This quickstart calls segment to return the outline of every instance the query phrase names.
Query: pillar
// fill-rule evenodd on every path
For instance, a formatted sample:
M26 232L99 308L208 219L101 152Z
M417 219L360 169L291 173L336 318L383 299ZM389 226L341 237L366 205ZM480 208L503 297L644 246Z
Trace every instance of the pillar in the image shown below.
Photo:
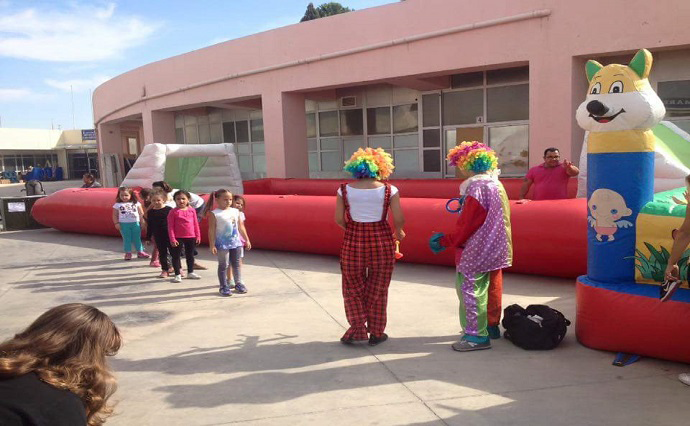
M119 124L98 124L97 140L99 156L99 162L100 176L103 186L110 187L114 187L119 185L123 178L123 170L124 165L122 161L123 148L121 131Z
M172 144L176 143L175 126L175 117L174 112L162 111L144 111L142 115L143 121L143 145L154 143Z
M306 131L305 102L304 95L297 93L270 92L262 95L262 102L267 176L279 178L309 178L308 149Z

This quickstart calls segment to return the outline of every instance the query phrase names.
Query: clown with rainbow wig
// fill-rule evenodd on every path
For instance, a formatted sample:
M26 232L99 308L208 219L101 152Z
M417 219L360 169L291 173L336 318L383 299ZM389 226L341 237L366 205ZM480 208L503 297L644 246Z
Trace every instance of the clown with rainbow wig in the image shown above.
M340 258L342 277L342 288L346 317L350 326L340 340L344 344L352 344L357 341L368 341L369 345L374 346L387 340L388 336L384 332L387 321L387 299L395 258L395 239L401 241L405 236L403 229L404 219L400 204L398 189L385 181L391 174L394 168L391 156L382 149L360 148L345 164L344 170L350 173L356 180L348 184L342 184L337 194L335 221L345 231ZM392 214L395 231L392 231L387 219L389 208Z
M496 316L496 309L500 319L500 294L497 303L492 303L489 293L491 280L496 278L502 269L512 265L512 248L510 222L510 211L507 194L503 186L498 180L497 159L495 152L485 144L475 141L465 141L450 150L447 157L449 164L469 173L473 176L465 180L460 187L460 194L463 198L463 206L458 218L455 231L450 234L436 234L430 238L430 248L436 253L451 247L456 249L456 289L460 304L460 320L464 334L460 340L452 345L453 350L464 352L491 348L490 337L500 337L497 320L489 326L490 316Z

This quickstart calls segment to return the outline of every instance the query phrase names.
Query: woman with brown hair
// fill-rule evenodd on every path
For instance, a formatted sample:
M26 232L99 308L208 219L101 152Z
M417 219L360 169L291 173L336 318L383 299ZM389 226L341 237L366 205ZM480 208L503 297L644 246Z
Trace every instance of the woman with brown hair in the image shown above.
M12 338L0 344L0 425L102 425L113 410L106 402L116 389L115 381L105 357L115 355L122 344L120 333L108 316L94 307L77 303L57 306L44 313L25 330Z

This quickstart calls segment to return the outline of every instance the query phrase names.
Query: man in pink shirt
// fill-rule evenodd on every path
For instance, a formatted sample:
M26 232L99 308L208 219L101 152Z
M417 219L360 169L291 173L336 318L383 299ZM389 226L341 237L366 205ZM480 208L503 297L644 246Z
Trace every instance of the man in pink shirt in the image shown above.
M560 161L560 154L558 149L552 147L545 150L544 155L544 163L531 168L525 177L520 193L520 203L527 201L526 196L533 183L534 185L533 200L545 200L562 199L567 198L567 191L569 179L579 174L579 169L567 160Z

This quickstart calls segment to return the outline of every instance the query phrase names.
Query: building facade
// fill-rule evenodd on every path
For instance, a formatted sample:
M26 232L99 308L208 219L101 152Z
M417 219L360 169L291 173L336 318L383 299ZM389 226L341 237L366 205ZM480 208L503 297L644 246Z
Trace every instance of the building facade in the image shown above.
M96 133L93 129L89 130L16 129L12 128L0 128L0 172L10 172L25 173L31 168L53 168L62 167L64 179L81 179L84 173L90 172L99 175L99 166L96 139Z
M654 4L622 1L497 0L493 1L410 0L292 25L223 43L143 66L104 83L94 93L94 112L105 183L115 185L147 143L235 143L243 177L340 177L343 162L360 146L383 147L394 154L397 178L439 178L456 176L443 159L448 149L463 140L482 140L498 152L503 176L521 176L541 161L545 147L559 147L563 157L578 160L584 135L574 120L574 111L588 88L583 66L589 58L605 63L627 63L638 48L647 48L655 55L651 81L668 108L667 118L690 132L690 27L690 2L663 0Z

